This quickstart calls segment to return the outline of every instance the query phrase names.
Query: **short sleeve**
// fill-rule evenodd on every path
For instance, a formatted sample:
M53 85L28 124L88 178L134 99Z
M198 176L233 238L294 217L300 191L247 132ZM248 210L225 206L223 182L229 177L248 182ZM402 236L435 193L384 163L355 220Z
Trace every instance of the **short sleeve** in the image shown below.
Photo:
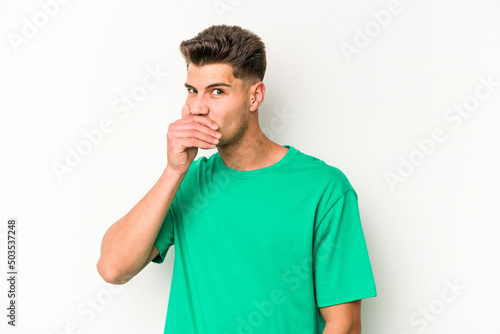
M154 245L159 249L159 255L151 261L157 263L162 263L164 260L170 247L170 246L174 244L174 212L175 208L176 198L174 200L167 213L154 243Z
M322 307L340 304L360 299L377 296L376 289L366 244L361 224L356 192L352 188L337 199L333 199L332 203L326 208L322 218L316 228L313 245L314 275L315 294L318 307Z

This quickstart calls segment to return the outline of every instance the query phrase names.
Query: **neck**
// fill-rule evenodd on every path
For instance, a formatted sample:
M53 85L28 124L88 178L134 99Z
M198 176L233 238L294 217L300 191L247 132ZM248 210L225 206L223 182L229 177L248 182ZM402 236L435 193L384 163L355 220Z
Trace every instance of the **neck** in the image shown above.
M249 128L240 140L234 144L218 147L218 151L225 165L231 168L242 171L246 171L264 168L272 165L280 160L287 153L288 149L270 140L262 131L258 125L253 132Z

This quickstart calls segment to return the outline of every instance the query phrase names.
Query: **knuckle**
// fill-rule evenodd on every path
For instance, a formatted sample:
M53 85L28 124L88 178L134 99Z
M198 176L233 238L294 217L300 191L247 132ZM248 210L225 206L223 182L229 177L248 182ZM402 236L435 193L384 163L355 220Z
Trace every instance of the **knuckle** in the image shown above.
M176 125L175 121L174 123L169 124L168 128L168 132L169 131L175 130L176 126Z
M193 121L191 124L191 129L193 129L200 130L201 128L201 124L199 122Z
M208 124L209 122L209 121L206 117L200 116L196 116L196 120L200 125L204 124Z

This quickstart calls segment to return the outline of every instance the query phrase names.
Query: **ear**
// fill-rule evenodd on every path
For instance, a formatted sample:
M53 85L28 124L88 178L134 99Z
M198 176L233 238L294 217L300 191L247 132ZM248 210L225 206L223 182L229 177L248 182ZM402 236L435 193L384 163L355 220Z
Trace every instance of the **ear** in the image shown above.
M251 86L249 100L250 98L250 111L254 111L258 110L258 109L263 102L265 97L265 84L261 81L259 81Z

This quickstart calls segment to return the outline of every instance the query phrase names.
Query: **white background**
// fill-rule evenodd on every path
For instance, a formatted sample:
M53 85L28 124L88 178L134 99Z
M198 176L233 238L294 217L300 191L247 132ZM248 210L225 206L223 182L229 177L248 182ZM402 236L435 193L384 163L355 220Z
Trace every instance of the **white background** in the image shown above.
M499 333L499 247L499 137L500 86L478 88L484 98L474 107L476 88L484 77L500 83L500 3L486 0L402 0L390 16L381 27L373 14L392 7L390 1L265 1L261 0L183 1L69 1L47 16L38 1L0 1L0 148L0 232L1 266L5 276L7 218L18 218L18 328L6 326L7 283L1 278L1 333L162 333L167 305L174 252L173 247L162 265L152 264L125 285L114 289L103 281L95 269L101 240L106 229L124 214L150 189L164 168L166 160L166 129L178 117L185 98L185 66L178 49L179 43L212 24L238 24L260 35L268 48L267 97L260 110L262 126L273 140L317 157L343 170L358 193L363 224L379 295L363 302L364 334L463 333ZM67 155L86 139L84 132L95 129L108 118L113 128L101 137L69 171L57 176L53 164L66 164ZM117 110L122 94L138 93L149 68L168 73L127 115ZM462 119L448 110L467 101L473 111ZM397 174L399 167L404 174L391 188L386 173ZM428 142L436 128L445 139L432 145ZM276 116L285 112L292 115L277 127ZM427 142L427 154L419 153L418 141ZM401 161L411 159L417 166L403 168ZM358 51L349 55L341 50L349 45ZM360 32L367 28L370 36L363 38ZM25 27L36 20L35 30ZM213 6L227 4L224 11Z

